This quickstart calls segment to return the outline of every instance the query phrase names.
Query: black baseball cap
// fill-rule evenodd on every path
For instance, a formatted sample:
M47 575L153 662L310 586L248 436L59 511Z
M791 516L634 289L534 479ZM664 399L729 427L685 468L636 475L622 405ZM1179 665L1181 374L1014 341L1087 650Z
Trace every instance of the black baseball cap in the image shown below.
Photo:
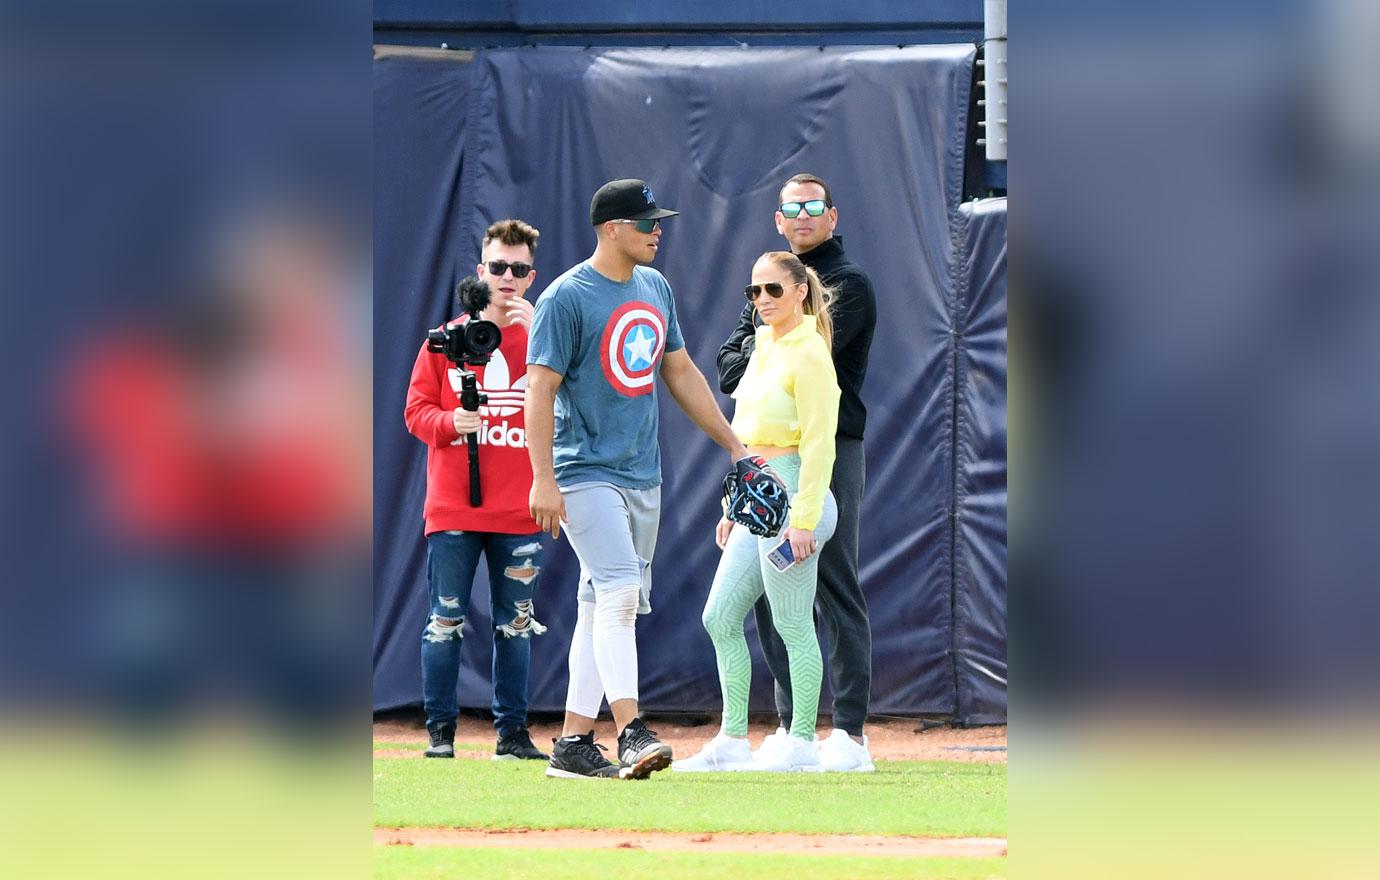
M605 184L598 189L592 198L590 212L592 224L596 226L610 220L626 219L633 220L661 218L676 216L678 212L658 207L650 189L644 181L639 179L618 179Z

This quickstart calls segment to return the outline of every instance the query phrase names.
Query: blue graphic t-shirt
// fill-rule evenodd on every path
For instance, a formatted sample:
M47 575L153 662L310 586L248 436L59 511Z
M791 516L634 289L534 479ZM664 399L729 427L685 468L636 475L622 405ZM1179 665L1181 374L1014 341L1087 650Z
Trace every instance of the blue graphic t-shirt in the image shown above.
M586 260L555 279L539 297L530 334L527 363L544 366L564 376L555 401L554 467L558 486L600 480L627 488L649 488L661 484L656 379L663 353L684 348L671 288L659 271L637 265L629 282L619 283L600 274Z

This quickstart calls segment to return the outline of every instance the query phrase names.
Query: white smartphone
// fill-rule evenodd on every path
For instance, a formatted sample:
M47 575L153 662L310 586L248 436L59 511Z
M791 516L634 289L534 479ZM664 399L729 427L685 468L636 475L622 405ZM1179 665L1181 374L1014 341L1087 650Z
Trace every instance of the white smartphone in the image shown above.
M789 539L784 539L775 547L769 551L766 558L776 570L783 572L796 563Z

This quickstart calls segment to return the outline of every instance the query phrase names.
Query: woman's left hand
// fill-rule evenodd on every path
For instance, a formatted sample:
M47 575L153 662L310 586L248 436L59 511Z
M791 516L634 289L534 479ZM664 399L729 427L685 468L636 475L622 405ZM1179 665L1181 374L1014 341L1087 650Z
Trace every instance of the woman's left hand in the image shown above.
M810 558L816 551L816 541L812 530L791 527L787 529L785 536L790 542L793 555L797 562L802 562Z

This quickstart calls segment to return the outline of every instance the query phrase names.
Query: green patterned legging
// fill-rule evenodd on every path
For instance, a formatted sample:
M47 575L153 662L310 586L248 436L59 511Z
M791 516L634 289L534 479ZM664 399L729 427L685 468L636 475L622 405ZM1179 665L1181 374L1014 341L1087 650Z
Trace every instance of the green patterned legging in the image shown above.
M832 535L838 518L836 505L831 493L826 498L823 514L814 532L817 548L811 557L779 573L765 558L768 552L782 541L782 537L756 538L743 526L735 524L724 549L701 619L714 644L723 700L722 732L732 736L748 735L748 701L751 677L751 660L744 632L744 622L758 598L766 591L776 629L787 649L794 709L790 734L811 741L814 737L822 670L822 660L813 615L819 550ZM799 456L791 453L771 460L770 467L785 481L792 499L798 487Z

